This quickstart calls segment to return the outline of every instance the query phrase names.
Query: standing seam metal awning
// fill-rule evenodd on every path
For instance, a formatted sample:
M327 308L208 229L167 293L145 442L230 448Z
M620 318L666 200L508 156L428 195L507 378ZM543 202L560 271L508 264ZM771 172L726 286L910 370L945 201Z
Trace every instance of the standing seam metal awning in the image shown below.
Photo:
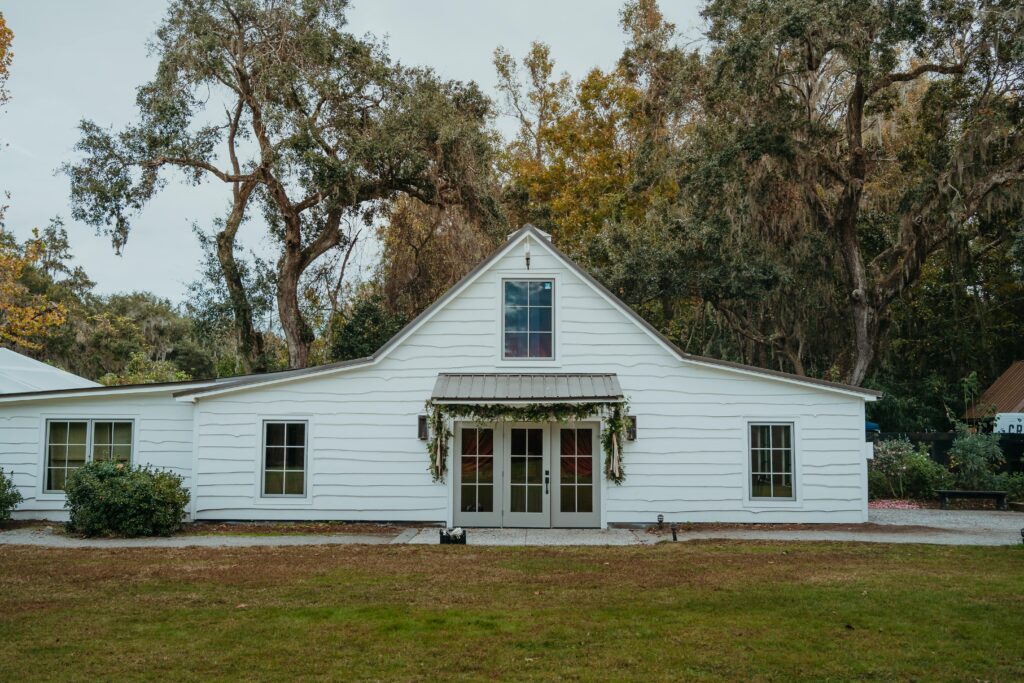
M460 374L440 373L437 379L431 397L432 401L453 403L476 402L486 403L505 402L577 402L622 401L624 396L616 374L582 374L544 373L532 374L486 373Z

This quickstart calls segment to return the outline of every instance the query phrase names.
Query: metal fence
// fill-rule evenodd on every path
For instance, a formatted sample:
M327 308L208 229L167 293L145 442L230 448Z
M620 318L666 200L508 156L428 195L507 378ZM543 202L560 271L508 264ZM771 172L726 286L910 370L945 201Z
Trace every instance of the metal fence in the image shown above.
M930 457L947 468L949 464L949 453L956 435L951 432L867 432L867 441L877 442L901 437L905 437L915 444L923 443L928 445ZM1024 434L1002 434L1000 441L1000 445L1006 461L1000 471L1013 473L1024 472Z

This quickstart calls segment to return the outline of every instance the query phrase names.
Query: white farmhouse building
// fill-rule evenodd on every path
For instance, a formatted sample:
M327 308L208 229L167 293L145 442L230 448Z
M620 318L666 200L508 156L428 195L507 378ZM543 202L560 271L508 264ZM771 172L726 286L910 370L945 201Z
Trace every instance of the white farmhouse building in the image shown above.
M173 470L182 475L191 492L190 516L198 520L377 520L476 526L600 526L654 522L660 513L669 521L766 522L860 522L868 519L864 403L878 397L868 390L690 355L677 348L555 248L546 234L528 225L371 357L313 368L214 381L21 392L0 396L0 467L12 474L25 499L16 516L62 518L66 474L88 460L109 458Z

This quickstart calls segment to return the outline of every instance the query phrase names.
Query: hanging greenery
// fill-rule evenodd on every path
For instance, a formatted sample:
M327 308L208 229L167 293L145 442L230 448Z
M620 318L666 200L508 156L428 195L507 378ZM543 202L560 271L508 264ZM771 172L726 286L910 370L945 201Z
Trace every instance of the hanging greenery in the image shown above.
M622 447L628 427L627 402L609 402L578 404L562 403L502 404L440 404L428 400L426 406L430 431L427 447L432 477L435 482L445 481L448 445L453 433L448 427L449 420L462 420L478 422L495 422L500 420L518 422L545 422L554 421L562 423L598 418L603 421L601 441L605 455L604 470L606 478L616 484L621 484L626 477L622 462Z

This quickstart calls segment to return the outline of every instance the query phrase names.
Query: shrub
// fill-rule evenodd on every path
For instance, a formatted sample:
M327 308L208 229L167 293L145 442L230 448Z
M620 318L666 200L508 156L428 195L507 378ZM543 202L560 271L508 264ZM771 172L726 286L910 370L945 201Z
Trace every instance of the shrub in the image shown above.
M869 498L874 499L884 499L891 498L893 494L887 477L879 470L872 465L868 470L868 486Z
M916 447L907 439L902 437L875 443L874 458L869 469L869 494L873 497L910 498L933 498L936 490L946 488L951 482L950 473L941 465L930 458L926 444L920 444Z
M954 472L957 486L965 490L984 490L992 487L995 483L997 470L1005 461L999 442L1002 435L997 433L983 434L970 432L964 423L956 423L957 435L950 450L950 469Z
M1009 501L1024 501L1024 473L1003 473L992 476L991 488L994 490L1007 491Z
M70 512L69 530L88 536L112 535L121 536L145 536L168 535L180 529L185 509L191 497L182 485L182 478L174 473L139 467L129 467L111 462L88 463L68 476L66 485L67 507Z
M12 479L6 475L2 469L0 469L0 521L5 521L10 519L11 513L15 507L23 501L23 497L19 490L15 486Z

